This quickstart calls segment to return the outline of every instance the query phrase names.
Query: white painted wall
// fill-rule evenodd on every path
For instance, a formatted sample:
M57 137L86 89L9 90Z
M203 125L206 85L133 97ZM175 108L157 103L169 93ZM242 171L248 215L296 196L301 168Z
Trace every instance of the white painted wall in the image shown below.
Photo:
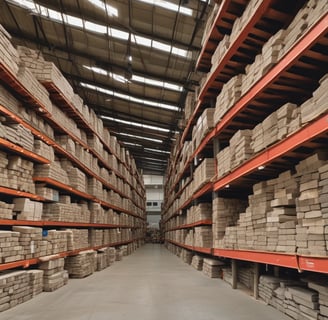
M147 185L152 185L156 184L159 185L163 185L163 176L153 175L143 175L144 180L144 184Z
M164 195L163 192L163 176L149 175L145 175L143 176L146 188L146 201L149 202L159 202L159 206L157 209L153 208L153 211L158 211L158 214L148 214L147 217L147 221L150 227L159 228L159 222L161 218L160 211L160 204L163 200ZM151 209L149 206L149 210Z

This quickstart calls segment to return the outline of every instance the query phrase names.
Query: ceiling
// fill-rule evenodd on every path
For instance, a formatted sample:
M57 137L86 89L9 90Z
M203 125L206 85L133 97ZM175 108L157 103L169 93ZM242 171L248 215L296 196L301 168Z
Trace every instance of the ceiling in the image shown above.
M196 59L200 51L201 40L207 15L211 7L210 0L112 0L6 0L0 2L0 22L12 36L14 44L27 46L41 51L45 59L54 62L70 82L74 89L83 99L85 104L94 109L110 130L134 156L138 167L148 174L164 174L174 137L178 130L178 120L182 118L185 96L200 79L200 75L194 72ZM175 5L181 12L170 9L170 4ZM164 4L163 8L153 3Z

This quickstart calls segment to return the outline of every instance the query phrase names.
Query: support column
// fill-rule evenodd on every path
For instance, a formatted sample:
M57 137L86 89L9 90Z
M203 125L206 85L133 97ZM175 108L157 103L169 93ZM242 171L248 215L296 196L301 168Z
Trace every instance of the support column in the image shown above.
M253 295L255 299L258 299L259 297L259 271L260 267L259 263L254 263L254 274L253 291Z
M280 270L279 266L274 266L274 275L275 277L279 277L279 270Z
M234 259L231 260L232 270L232 289L237 289L237 261Z
M213 157L215 158L218 153L219 153L220 149L220 143L218 137L214 137L213 140Z

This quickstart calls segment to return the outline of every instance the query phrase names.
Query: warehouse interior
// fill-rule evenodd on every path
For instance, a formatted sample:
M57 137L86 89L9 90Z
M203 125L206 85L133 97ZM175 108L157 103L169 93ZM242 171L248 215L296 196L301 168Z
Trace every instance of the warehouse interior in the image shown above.
M166 319L170 318L207 319L267 319L328 320L328 69L328 2L319 0L284 1L276 0L4 0L0 2L0 319L45 319Z

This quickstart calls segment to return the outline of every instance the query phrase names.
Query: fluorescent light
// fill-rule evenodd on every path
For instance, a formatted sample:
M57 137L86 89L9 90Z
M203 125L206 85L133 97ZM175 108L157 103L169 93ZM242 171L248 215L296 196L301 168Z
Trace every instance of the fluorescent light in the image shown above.
M118 10L115 8L109 5L104 3L103 1L97 0L87 0L95 6L105 11L111 16L118 16Z
M142 145L134 143L132 143L123 141L122 140L123 144L128 145L140 147L142 147Z
M133 75L131 80L134 81L159 87L161 87L172 90L179 91L181 92L183 89L183 87L181 86L166 82L143 77L141 76Z
M123 76L117 74L109 73L110 76L115 80L119 82L124 83L131 82Z
M193 12L193 10L186 7L180 6L172 3L168 1L160 0L139 0L139 1L156 6L172 11L181 13L185 15L192 16Z
M102 119L105 119L113 121L120 123L126 124L134 126L143 128L150 129L163 132L168 132L171 130L154 126L138 123L137 122L127 121L119 119L106 116L101 116Z
M266 167L262 165L258 167L258 170L262 170Z
M134 135L130 134L122 133L116 133L119 135L130 137L134 138L141 139L154 142L162 143L163 141L159 139L149 138L141 136Z
M145 157L143 159L151 160L154 161L163 162L167 162L167 160L153 158Z
M124 76L110 72L107 71L101 68L92 66L91 67L84 65L83 66L83 67L94 72L102 75L109 76L115 80L122 83L126 83L130 81L124 77Z
M128 101L133 102L140 104L156 107L168 110L177 111L179 110L178 107L154 101L149 100L145 100L117 92L93 85L81 82L80 81L81 86L82 86L89 89L109 95Z
M183 87L175 84L159 80L157 80L136 75L132 75L131 81L139 82L141 83L150 85L167 89L181 92L183 89ZM92 66L83 65L83 67L87 69L102 75L106 75L111 77L115 80L126 83L126 82L130 81L123 76L113 73L101 68Z
M84 25L87 30L98 33L105 34L107 33L107 28L106 26L95 23L88 21L84 21Z
M94 72L102 75L106 75L107 77L108 73L106 70L105 70L101 68L91 66L91 67L84 65L83 66L83 67Z
M169 151L165 151L156 149L148 148L144 148L144 150L152 151L161 153L165 153L170 154L170 152Z

